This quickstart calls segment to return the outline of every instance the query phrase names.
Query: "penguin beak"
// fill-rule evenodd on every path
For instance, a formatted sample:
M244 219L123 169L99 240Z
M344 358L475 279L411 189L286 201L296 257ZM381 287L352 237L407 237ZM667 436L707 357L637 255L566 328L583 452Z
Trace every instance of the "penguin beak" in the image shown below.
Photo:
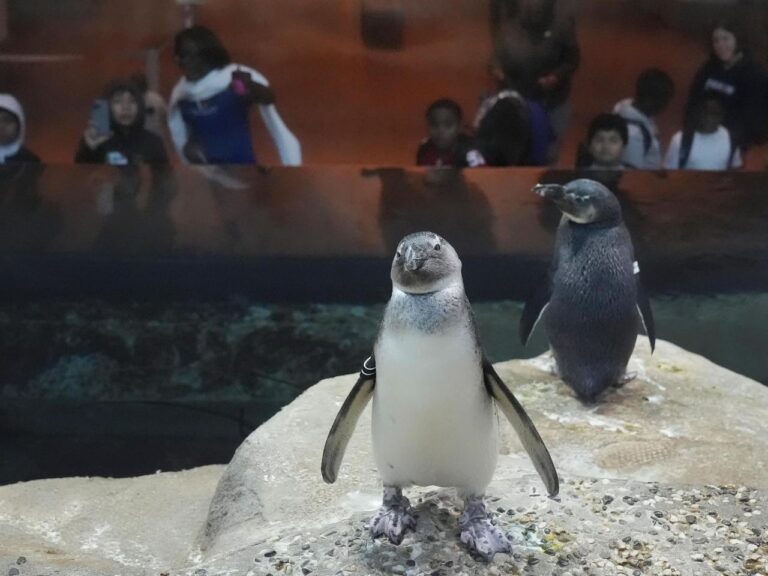
M427 258L423 251L417 250L410 246L405 250L404 268L408 271L413 272L422 268Z
M413 272L418 270L422 268L427 258L421 258L414 257L406 259L404 266L407 271Z
M557 184L537 184L533 189L534 193L543 198L554 200L562 199L564 194L565 188L564 186Z

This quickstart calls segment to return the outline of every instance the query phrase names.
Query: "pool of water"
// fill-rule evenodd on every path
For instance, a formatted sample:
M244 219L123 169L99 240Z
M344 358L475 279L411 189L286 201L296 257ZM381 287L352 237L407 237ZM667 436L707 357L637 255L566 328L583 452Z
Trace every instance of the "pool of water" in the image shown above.
M39 302L0 308L0 352L5 360L0 371L2 405L0 409L0 483L69 475L125 476L227 462L244 437L312 384L324 378L355 372L371 350L384 304L263 304L240 299L226 302L194 302L167 304L88 302ZM738 293L714 296L665 296L652 299L658 336L768 385L768 359L762 351L768 312L768 294ZM477 301L473 306L486 353L493 362L538 355L547 349L545 335L538 329L527 347L522 346L517 335L522 301Z

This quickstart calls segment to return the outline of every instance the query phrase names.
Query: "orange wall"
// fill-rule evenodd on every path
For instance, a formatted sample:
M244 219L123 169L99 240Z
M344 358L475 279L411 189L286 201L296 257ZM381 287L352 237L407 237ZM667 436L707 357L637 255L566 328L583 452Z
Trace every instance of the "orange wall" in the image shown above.
M366 50L360 35L360 13L363 0L210 0L198 11L198 21L216 29L236 60L260 69L272 81L281 114L302 142L306 163L341 163L412 164L417 144L425 133L423 111L431 100L445 95L457 99L471 120L480 95L490 87L485 68L490 51L487 4L478 0L377 0L376 5L402 5L405 16L404 47L400 51ZM0 89L18 93L28 111L30 146L50 162L70 162L85 122L89 104L109 79L142 67L141 50L169 43L181 22L179 7L170 0L143 0L99 2L51 0L34 3L10 2L10 38L1 46L4 53L76 53L84 59L65 64L0 64ZM668 28L657 18L618 0L583 0L578 18L578 30L583 52L582 65L575 79L573 93L573 120L561 166L572 164L575 147L591 117L632 92L636 75L647 66L658 65L668 70L677 81L678 93L669 111L660 118L665 142L678 127L679 114L690 78L707 53L702 40ZM167 97L179 74L167 47L162 57L161 92ZM265 163L276 163L275 154L255 114L253 123L259 156Z

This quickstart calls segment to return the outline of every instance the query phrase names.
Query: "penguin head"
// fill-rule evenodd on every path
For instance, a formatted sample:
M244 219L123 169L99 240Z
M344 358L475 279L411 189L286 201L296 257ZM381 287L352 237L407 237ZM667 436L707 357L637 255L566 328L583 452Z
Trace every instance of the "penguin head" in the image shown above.
M406 293L419 294L435 292L457 283L462 284L461 271L461 262L455 250L445 239L431 232L417 232L404 237L400 242L393 260L391 270L391 278L394 286Z
M577 224L608 223L621 221L621 209L617 198L609 189L599 182L588 179L576 179L563 186L558 184L537 184L532 190L541 197L551 199L570 221Z

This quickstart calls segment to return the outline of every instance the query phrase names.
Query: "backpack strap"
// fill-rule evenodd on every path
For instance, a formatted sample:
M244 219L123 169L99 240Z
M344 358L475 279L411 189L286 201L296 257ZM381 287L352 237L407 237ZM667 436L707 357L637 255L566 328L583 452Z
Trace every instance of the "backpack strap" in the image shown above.
M733 168L733 162L735 154L738 148L730 131L726 129L729 139L729 154L727 164L727 169Z
M678 169L684 169L686 166L690 155L695 132L694 130L685 128L682 133L678 162Z
M652 143L652 135L646 124L641 121L634 119L630 119L624 118L628 125L635 126L640 129L643 138L644 152L646 154L648 153L651 147Z

